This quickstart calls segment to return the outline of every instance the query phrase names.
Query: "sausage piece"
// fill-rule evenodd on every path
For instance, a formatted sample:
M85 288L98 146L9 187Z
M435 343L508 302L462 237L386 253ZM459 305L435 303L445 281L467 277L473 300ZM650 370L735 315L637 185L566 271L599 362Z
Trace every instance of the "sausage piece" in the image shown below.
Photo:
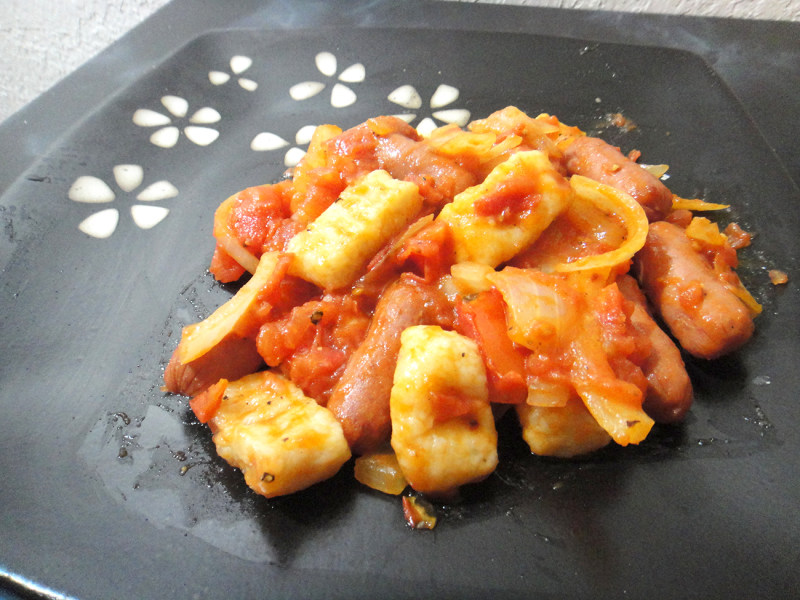
M682 228L664 221L651 224L645 245L637 254L635 260L637 275L643 290L683 348L696 357L710 359L729 353L743 345L752 335L754 328L750 311L731 291L722 284L707 261L695 251L691 241Z
M375 449L388 440L391 431L390 398L395 368L401 344L400 337L403 330L413 325L438 324L447 310L444 297L437 289L410 278L401 278L386 290L377 305L365 338L349 359L344 372L333 390L327 405L341 423L348 443L355 454L361 454Z
M437 153L426 143L416 141L400 133L391 133L377 141L376 155L380 168L384 169L395 179L411 181L419 186L421 194L436 208L451 200L457 194L476 183L475 175L448 158Z
M663 219L672 207L672 195L669 189L653 175L639 165L622 154L619 149L596 137L582 136L576 138L565 150L566 166L568 173L581 175L616 188L629 194L642 205L650 222Z
M264 362L256 349L256 345L253 339L245 338L230 334L204 355L186 364L180 363L178 347L174 352L165 370L164 376L165 386L168 391L187 396L195 396L221 379L235 380L259 369Z
M634 279L629 276L623 276L617 281L619 289L625 298L633 303L634 308L630 318L634 328L650 342L650 354L641 366L649 384L643 405L645 412L659 423L675 423L681 421L691 406L693 399L693 391L691 381L686 369L679 350L672 340L658 325L651 316L647 307L647 300Z

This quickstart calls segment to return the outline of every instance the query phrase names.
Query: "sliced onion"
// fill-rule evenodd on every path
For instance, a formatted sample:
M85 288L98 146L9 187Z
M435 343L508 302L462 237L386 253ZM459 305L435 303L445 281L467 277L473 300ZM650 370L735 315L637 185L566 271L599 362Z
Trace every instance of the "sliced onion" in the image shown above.
M709 202L699 199L688 199L673 195L672 209L674 210L683 209L697 212L708 211L723 210L729 208L729 205Z
M643 208L633 197L615 188L579 175L573 175L570 180L571 187L578 196L590 202L607 214L614 214L620 218L627 230L625 241L616 249L599 255L583 257L571 262L558 264L553 268L557 272L568 272L595 269L612 268L630 260L637 251L642 248L646 240L649 224Z
M241 318L246 315L261 291L271 279L280 259L280 253L271 252L263 255L253 276L238 292L203 321L188 326L183 329L182 336L178 351L178 355L182 364L186 364L202 356L218 344L230 333L234 331Z
M400 468L394 453L375 453L358 457L355 461L354 470L354 476L361 483L371 488L387 494L398 495L404 491L408 484Z
M666 174L669 169L669 165L665 164L657 164L655 165L645 164L638 165L658 179L660 179Z
M689 238L711 246L723 246L727 240L727 236L721 233L717 224L704 217L694 217L685 230L686 234Z
M460 263L456 263L451 266L451 275L460 293L464 295L475 294L488 290L492 285L487 276L495 272L493 268L485 264L469 261L465 261Z
M528 393L526 402L529 406L546 407L565 407L572 393L570 386L564 383L552 382L544 381L537 378L533 378L529 376L527 381Z
M500 292L507 307L508 334L512 341L532 350L545 352L554 347L565 335L571 319L568 302L559 294L554 285L549 285L544 281L555 276L507 266L502 271L491 273L486 276Z
M641 407L641 403L620 401L598 386L593 386L579 381L575 387L578 393L591 414L602 428L606 430L616 443L623 446L630 444L637 444L646 438L654 424L653 419L647 415Z
M739 284L738 286L733 286L729 287L730 291L740 299L751 312L753 315L757 315L761 313L763 309L762 305L756 301L756 300L752 295L743 285Z

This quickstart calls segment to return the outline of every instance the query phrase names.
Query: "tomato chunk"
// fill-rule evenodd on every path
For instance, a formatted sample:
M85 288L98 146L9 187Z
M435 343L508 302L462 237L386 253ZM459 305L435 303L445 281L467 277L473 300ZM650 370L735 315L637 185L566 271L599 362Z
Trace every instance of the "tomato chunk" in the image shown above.
M227 379L221 379L204 391L190 399L190 407L199 421L202 423L208 422L216 413L220 406L228 384Z

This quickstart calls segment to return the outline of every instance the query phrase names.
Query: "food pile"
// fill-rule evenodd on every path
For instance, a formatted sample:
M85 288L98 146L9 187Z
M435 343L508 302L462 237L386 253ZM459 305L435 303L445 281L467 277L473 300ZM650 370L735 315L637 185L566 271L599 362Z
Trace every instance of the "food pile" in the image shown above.
M497 467L497 419L516 417L533 454L566 457L592 452L610 443L638 444L655 424L680 422L692 403L692 387L675 339L690 355L709 360L738 349L751 336L759 306L736 276L737 250L749 243L749 235L733 223L724 230L699 213L726 207L674 196L660 180L667 167L639 165L637 152L628 154L549 115L530 116L511 106L461 128L448 124L424 138L399 118L380 116L345 131L329 124L317 128L306 155L287 180L244 190L221 203L214 216L215 251L209 269L221 283L250 276L233 297L205 320L186 327L164 375L167 390L188 396L196 418L210 427L218 454L242 471L250 488L267 497L289 494L332 476L355 454L355 478L369 486L396 495L408 487L433 498L452 498L460 486L485 479Z

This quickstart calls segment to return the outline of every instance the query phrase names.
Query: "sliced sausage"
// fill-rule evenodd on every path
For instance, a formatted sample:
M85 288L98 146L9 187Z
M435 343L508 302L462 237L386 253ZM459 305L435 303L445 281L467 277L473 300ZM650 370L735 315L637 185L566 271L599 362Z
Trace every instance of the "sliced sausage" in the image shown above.
M700 358L713 359L737 349L751 337L754 328L750 311L717 277L705 258L697 253L682 228L667 222L651 223L645 246L636 254L635 265L638 278L646 295L683 348L691 354Z
M446 300L437 289L406 276L390 286L383 295L377 305L365 338L349 359L343 375L334 388L327 405L342 424L345 435L353 452L359 455L374 449L388 441L391 430L390 415L390 398L395 368L400 347L400 333L411 325L439 324L447 311Z
M618 286L625 298L633 303L634 309L631 315L631 322L634 328L650 342L650 353L641 366L648 382L648 388L643 405L644 411L656 421L662 423L673 423L681 421L691 406L693 399L693 391L691 381L686 369L679 350L672 340L658 325L649 313L646 299L635 280L628 275L618 279Z
M672 207L672 195L669 189L653 175L623 154L619 149L596 137L582 136L576 138L565 150L567 172L584 176L616 188L629 194L641 204L650 222L663 219Z
M419 186L421 194L432 204L438 207L451 200L457 194L477 182L475 175L448 158L436 153L427 143L416 141L400 133L393 133L378 139L376 153L378 164L394 178L413 182Z
M193 396L203 391L221 379L235 380L259 369L263 365L263 360L256 350L255 340L234 335L229 335L218 344L202 356L186 364L181 363L178 357L179 352L176 348L165 370L164 376L165 386L168 391L187 396Z

